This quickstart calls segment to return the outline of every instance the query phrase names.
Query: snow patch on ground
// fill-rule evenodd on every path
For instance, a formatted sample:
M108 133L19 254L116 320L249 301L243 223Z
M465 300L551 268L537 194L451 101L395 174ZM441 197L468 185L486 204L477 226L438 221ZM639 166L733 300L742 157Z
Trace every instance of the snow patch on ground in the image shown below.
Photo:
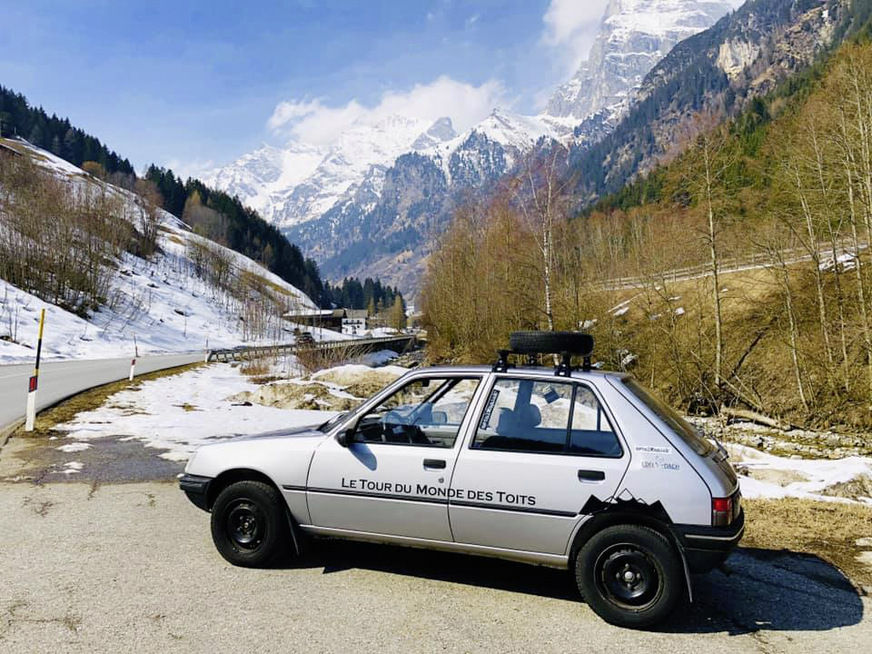
M353 363L362 364L369 367L375 367L384 366L389 362L399 357L399 355L395 352L391 350L382 350L376 352L368 353L354 359Z
M81 462L75 461L66 463L60 470L54 471L60 474L69 475L76 474L80 473L84 466Z
M872 488L872 458L855 456L837 460L783 458L741 445L730 444L725 447L730 453L733 464L740 473L740 484L743 496L747 498L775 499L792 497L828 501L855 501L872 505L872 498L865 489Z
M357 381L362 377L371 376L374 372L371 366L359 363L350 363L319 371L311 375L315 379L322 379L326 378L331 380L340 379L352 381ZM378 368L378 373L386 377L391 376L396 378L408 372L408 369L398 366L383 366Z
M838 270L842 272L850 271L856 268L858 256L855 250L851 249L838 254L835 258L831 256L826 258L820 262L819 267L821 271L826 272Z
M82 443L106 437L119 437L142 442L147 447L164 450L159 456L172 461L185 462L197 447L214 440L295 427L321 424L333 416L334 412L299 410L283 410L259 405L235 406L227 398L238 393L257 390L258 386L250 382L237 368L227 364L213 364L208 366L174 376L143 382L138 388L119 392L109 397L102 407L78 415L73 421L57 426L58 430L65 431L70 438Z
M91 448L91 445L89 443L81 442L73 442L68 444L60 446L57 449L66 453L72 453L77 452L84 451Z

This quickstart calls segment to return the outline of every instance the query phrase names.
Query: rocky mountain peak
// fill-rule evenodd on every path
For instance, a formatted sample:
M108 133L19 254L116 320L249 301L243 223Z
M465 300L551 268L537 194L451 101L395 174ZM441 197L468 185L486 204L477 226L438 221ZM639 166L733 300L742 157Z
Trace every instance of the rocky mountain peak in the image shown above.
M547 105L546 114L557 117L575 117L579 122L605 108L616 107L619 111L633 89L639 86L647 73L679 42L708 28L737 5L740 0L610 0L602 20L599 32L589 56L571 80L557 89Z
M453 139L458 136L449 117L441 117L434 122L424 133L419 136L411 146L411 150L416 151L426 150Z

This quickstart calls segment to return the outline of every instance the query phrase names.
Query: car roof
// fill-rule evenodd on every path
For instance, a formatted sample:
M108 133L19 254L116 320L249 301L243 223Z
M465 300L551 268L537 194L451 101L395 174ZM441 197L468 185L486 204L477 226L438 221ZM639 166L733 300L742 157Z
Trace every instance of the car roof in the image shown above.
M412 370L409 374L441 373L450 374L486 374L494 372L492 365L442 365L417 368ZM501 374L548 378L550 379L559 378L555 373L555 367L512 366L506 372ZM626 373L609 371L593 370L586 371L579 369L572 369L572 379L583 379L613 377L620 379L630 376Z

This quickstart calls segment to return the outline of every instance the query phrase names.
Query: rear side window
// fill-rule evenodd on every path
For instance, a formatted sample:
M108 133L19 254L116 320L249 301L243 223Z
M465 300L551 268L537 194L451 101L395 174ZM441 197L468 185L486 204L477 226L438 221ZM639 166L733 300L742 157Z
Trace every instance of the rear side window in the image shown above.
M625 378L624 385L640 400L678 436L694 450L699 456L708 456L715 448L706 440L700 437L694 428L681 417L677 412L632 378Z
M509 451L548 454L569 454L588 456L620 457L622 453L617 437L593 392L587 387L571 383L502 378L495 383L483 412L471 447L475 449Z
M589 456L620 457L622 452L617 438L600 403L589 388L579 385L576 390L571 429L568 449L570 454Z

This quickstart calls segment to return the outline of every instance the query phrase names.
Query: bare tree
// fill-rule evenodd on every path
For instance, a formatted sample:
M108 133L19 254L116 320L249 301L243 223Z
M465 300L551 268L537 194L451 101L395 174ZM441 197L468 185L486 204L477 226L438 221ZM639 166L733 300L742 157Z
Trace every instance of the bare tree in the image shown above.
M553 275L554 265L554 228L557 221L566 216L566 196L564 191L569 179L563 174L568 153L561 145L555 143L550 146L550 153L544 154L534 151L526 160L523 171L510 187L516 203L520 210L526 224L535 236L541 259L541 273L544 304L544 313L549 331L554 331Z
M713 314L715 333L715 357L713 369L714 387L718 393L723 389L724 352L723 299L720 276L722 264L721 237L726 211L724 196L725 175L734 161L728 148L729 144L728 136L724 128L718 126L720 117L712 113L698 115L694 128L697 135L689 152L688 173L687 179L697 202L705 217L705 228L704 237L708 251L708 264L712 287Z

